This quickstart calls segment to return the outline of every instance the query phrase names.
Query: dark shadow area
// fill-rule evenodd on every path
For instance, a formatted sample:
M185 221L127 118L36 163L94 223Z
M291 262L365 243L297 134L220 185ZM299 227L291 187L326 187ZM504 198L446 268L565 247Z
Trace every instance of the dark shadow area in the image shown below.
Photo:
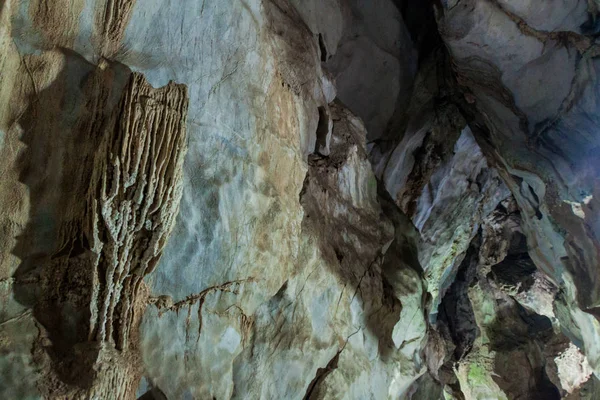
M14 275L14 296L19 303L33 310L34 317L44 327L38 344L48 354L53 364L53 369L64 382L84 387L90 384L94 371L90 370L96 350L88 343L90 310L94 273L90 269L90 254L88 241L83 232L87 205L87 195L96 152L106 125L119 99L130 71L122 65L104 63L103 67L97 67L70 50L62 49L63 68L50 85L38 91L37 77L44 77L46 65L43 58L29 58L26 65L34 90L28 107L17 122L23 128L22 141L26 146L19 158L20 180L29 190L30 209L28 222L12 252L22 261Z
M321 62L326 62L329 57L328 54L325 42L324 41L323 36L320 32L318 35L318 41L320 52L320 56Z
M491 350L496 351L494 371L497 374L492 377L500 388L511 398L525 398L533 400L552 400L561 398L559 390L550 380L546 371L546 360L543 351L546 346L555 339L551 321L546 317L526 310L519 304L515 302L498 303L497 310L497 317L494 322L487 330L490 338Z
M329 124L330 120L329 116L325 107L318 107L318 111L319 117L317 129L316 134L316 138L315 153L320 153L320 149L326 149L327 145L327 138L329 131Z
M487 278L494 281L500 286L519 287L518 292L528 291L534 283L534 273L538 270L528 252L526 237L521 232L515 232L512 237L510 246L507 256L499 263L491 267L490 273L488 273Z
M442 39L439 33L434 13L433 8L435 2L431 0L413 1L415 0L392 0L401 13L405 24L409 32L418 54L419 58L419 64L429 56L433 50L443 45Z
M476 338L480 335L480 331L476 323L475 316L471 302L468 296L468 289L476 279L477 270L478 264L479 248L481 240L481 231L480 230L472 242L467 252L465 257L460 265L455 279L446 293L443 298L438 309L438 323L444 326L443 331L447 331L455 347L452 357L453 361L458 361L467 355L471 349Z
M385 148L394 148L402 139L408 127L418 119L420 114L425 114L446 100L451 92L448 83L454 80L449 57L439 32L434 12L433 1L394 0L393 2L401 13L404 24L410 35L413 47L417 53L416 72L408 91L399 93L392 115L381 137L372 141L380 147ZM438 93L431 102L435 104L420 104L422 91L437 91ZM420 76L426 77L418 88Z
M445 399L443 392L444 392L443 388L435 378L428 373L426 373L415 381L407 391L407 398L410 398L410 400L440 400Z
M497 312L495 321L487 328L491 344L491 349L495 351L504 352L509 352L526 345L533 340L538 340L542 342L548 341L553 334L552 323L547 317L528 311L522 307L519 303L512 301L511 302L498 300L497 303Z

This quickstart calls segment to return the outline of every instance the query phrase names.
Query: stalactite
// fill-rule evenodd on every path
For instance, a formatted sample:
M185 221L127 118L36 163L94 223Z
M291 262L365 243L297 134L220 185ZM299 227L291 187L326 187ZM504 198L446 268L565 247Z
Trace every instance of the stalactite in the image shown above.
M153 89L141 74L133 74L122 98L118 115L113 128L109 129L97 154L92 182L88 195L88 217L86 232L92 250L97 257L94 271L97 284L94 288L90 334L94 340L113 342L119 350L127 347L135 312L134 304L144 277L156 267L174 223L182 193L182 166L186 148L185 119L187 112L187 95L185 86L172 84L160 89Z
M62 314L64 320L55 326L47 325L51 337L58 338L64 334L70 317L64 313L70 309L79 310L75 329L79 333L70 352L56 351L53 355L59 377L51 375L46 378L44 392L57 398L132 398L137 388L141 372L137 343L137 330L147 303L147 291L143 279L155 269L175 222L182 194L182 167L187 148L186 121L188 102L186 86L172 83L162 88L154 89L141 74L132 73L112 116L103 125L101 143L96 150L83 215L62 234L67 245L46 271L45 285L48 289L37 309Z

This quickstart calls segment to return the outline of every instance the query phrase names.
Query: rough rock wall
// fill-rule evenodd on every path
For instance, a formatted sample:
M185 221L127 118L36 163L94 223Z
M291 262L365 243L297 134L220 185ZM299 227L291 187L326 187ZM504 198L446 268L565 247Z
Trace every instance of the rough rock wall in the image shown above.
M596 20L596 13L588 13L588 3L584 1L562 2L524 2L519 4L493 0L445 2L438 12L440 31L450 51L456 76L472 104L470 123L480 144L512 192L523 214L523 226L533 260L565 293L561 300L564 311L558 315L573 341L581 342L591 364L598 371L598 334L600 326L594 315L598 302L598 214L598 172L597 153L599 142L597 131L597 47L594 36L589 34L590 23ZM589 1L591 11L595 3Z
M182 168L187 146L186 125L188 98L185 85L170 84L160 89L151 88L143 76L102 58L95 67L68 49L53 50L22 56L20 66L28 83L26 88L17 85L10 98L17 113L8 130L3 149L7 156L2 168L7 178L3 201L4 247L3 267L9 275L4 279L7 301L2 305L5 319L26 328L23 318L35 320L39 333L32 343L21 343L31 349L39 370L39 388L46 396L72 398L113 394L117 397L132 397L136 391L141 371L137 349L138 326L146 303L146 285L142 280L156 267L175 221L182 192ZM16 223L24 217L25 224ZM18 371L21 365L11 366Z
M142 395L175 398L326 398L383 398L400 395L425 370L420 355L425 324L414 336L406 335L402 326L423 311L423 286L417 263L403 262L403 253L415 251L409 222L385 214L379 205L377 183L367 159L364 124L341 104L330 104L336 96L335 74L321 67L324 50L334 55L342 36L348 37L348 18L319 37L308 4L296 6L286 0L230 2L43 1L10 0L2 3L0 113L2 262L1 389L3 398L74 397L131 398ZM363 33L370 41L384 39L386 48L398 59L403 27L400 17L385 25L393 33L370 31ZM372 22L382 10L357 2L331 2L330 11L351 19L363 11ZM400 88L390 93L389 115ZM379 4L398 16L391 2ZM405 310L399 297L410 296ZM389 77L401 71L396 64ZM189 151L181 166L186 143ZM362 30L376 27L366 22Z
M585 65L593 65L596 49L593 36L584 35L596 16L586 14L585 2L574 2L568 6L558 2L515 5L492 1L444 2L437 10L440 33L450 53L432 51L429 60L421 60L407 113L395 113L396 136L390 135L372 143L370 157L377 173L401 210L412 219L420 234L419 256L433 301L427 310L434 327L446 340L446 351L454 354L441 372L430 368L434 381L445 383L458 398L532 398L545 392L545 399L569 395L573 390L565 381L589 382L588 360L593 369L597 359L598 322L594 316L594 307L584 303L593 296L597 251L593 199L598 174L593 153L598 141L595 126L595 74ZM519 226L527 239L524 260L504 260L502 238L489 233L488 217L510 189L523 215ZM510 298L493 291L494 283L483 277L477 280L483 288L479 295L459 296L477 276L490 267L518 271L523 264L540 268L533 285L523 287ZM489 352L490 333L486 325L491 323L511 325L533 342ZM540 344L535 343L537 318L526 317L518 328L521 305L552 319L554 334ZM522 358L520 351L527 353L530 386L517 386L522 376L511 375L507 361ZM575 378L562 377L555 370L536 376L545 363L556 365L568 358L580 359L571 365ZM587 357L561 355L570 339ZM494 371L487 375L472 379L463 363L472 358L474 372ZM473 132L471 148L465 147L465 133L459 133L466 124ZM550 347L548 354L533 354L535 346ZM437 320L440 301L443 320ZM481 244L487 254L477 256ZM589 190L574 189L576 185L588 186ZM472 240L483 242L472 249ZM497 310L496 302L507 303ZM485 300L492 290L494 299ZM424 379L423 388L432 386ZM561 329L568 337L555 333ZM569 57L553 56L561 52Z
M541 398L548 399L571 398L592 398L597 396L596 381L591 367L579 348L570 341L554 311L554 304L559 288L537 269L528 252L521 214L512 196L501 202L496 209L485 219L479 232L472 242L455 280L440 306L438 329L451 351L437 375L455 397L468 399L489 398Z
M595 398L598 386L598 328L595 316L597 247L595 98L596 2L529 1L517 5L497 0L443 1L437 9L440 38L430 7L401 0L246 0L242 1L82 0L5 0L0 7L0 233L0 392L3 398L303 398L307 399L460 398ZM512 362L519 363L521 375L516 377Z
M444 52L438 50L433 52L421 65L412 89L407 112L401 114L401 120L392 122L393 126L405 128L394 135L374 141L370 148L370 157L376 174L401 211L409 217L419 232L418 251L419 262L424 270L432 300L430 311L434 322L437 306L449 285L453 282L459 265L483 220L509 192L494 169L490 168L470 130L456 100L457 92Z

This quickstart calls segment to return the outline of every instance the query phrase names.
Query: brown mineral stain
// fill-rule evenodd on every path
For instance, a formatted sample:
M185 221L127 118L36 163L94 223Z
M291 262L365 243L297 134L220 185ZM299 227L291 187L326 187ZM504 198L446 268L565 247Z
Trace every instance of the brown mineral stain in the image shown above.
M63 47L72 48L73 44L78 32L80 17L84 7L85 0L31 0L29 6L29 12L33 25L43 34L44 38L43 44L44 48Z
M98 7L96 17L96 40L101 52L102 56L109 58L114 57L121 45L128 22L129 23L136 0L105 0L104 7Z

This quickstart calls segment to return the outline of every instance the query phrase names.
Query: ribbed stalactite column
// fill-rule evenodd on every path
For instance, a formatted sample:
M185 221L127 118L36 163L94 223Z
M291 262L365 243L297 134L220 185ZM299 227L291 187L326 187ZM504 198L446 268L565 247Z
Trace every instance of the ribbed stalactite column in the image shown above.
M136 301L144 277L155 269L175 221L182 192L182 167L186 149L186 136L185 123L188 104L186 86L172 83L160 89L153 89L142 75L134 73L123 95L114 125L110 124L101 146L96 155L94 172L88 196L88 215L86 235L90 241L90 247L96 258L93 272L95 281L91 304L90 339L113 344L119 350L126 350L136 319Z
M142 373L138 345L138 327L147 303L147 291L143 279L155 269L174 225L182 194L183 163L187 148L186 121L188 103L187 86L171 83L161 88L154 89L141 74L132 73L112 114L99 124L100 145L95 149L87 198L81 199L86 205L78 227L69 242L77 245L78 251L69 250L67 257L59 257L48 271L47 289L41 303L42 308L60 314L61 324L44 323L53 346L51 351L52 365L41 384L45 393L52 398L71 399L133 399ZM65 333L78 332L72 338L65 340ZM62 340L63 348L59 348L57 340Z

